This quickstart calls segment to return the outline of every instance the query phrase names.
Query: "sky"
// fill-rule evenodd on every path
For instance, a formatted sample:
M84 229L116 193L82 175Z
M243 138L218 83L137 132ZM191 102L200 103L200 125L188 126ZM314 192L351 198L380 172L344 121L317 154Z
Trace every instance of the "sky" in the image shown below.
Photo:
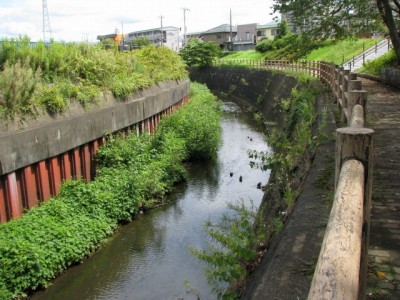
M182 35L184 25L183 8L187 8L186 15L186 23L187 33L201 32L223 24L229 24L230 8L232 12L232 25L255 23L264 24L273 20L272 9L273 0L144 0L140 1L136 0L47 0L47 4L52 37L56 41L83 41L96 42L97 36L114 33L116 28L121 32L128 33L134 31L161 27L161 16L163 16L163 26L171 26L182 28ZM42 0L0 0L0 38L11 38L26 34L33 41L43 40L43 29Z

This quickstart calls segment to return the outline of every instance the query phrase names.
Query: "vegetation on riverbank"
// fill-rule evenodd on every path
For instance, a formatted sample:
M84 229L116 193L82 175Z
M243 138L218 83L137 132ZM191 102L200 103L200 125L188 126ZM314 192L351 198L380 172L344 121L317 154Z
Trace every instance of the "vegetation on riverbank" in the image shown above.
M99 150L97 158L99 166L95 180L89 184L79 180L74 180L64 183L59 195L31 210L18 219L0 225L0 299L7 299L21 297L34 290L47 286L49 281L71 265L79 263L96 250L99 246L113 231L119 223L129 221L140 211L163 202L163 198L173 187L175 183L184 179L186 172L182 162L187 160L210 157L215 155L220 142L220 121L221 111L220 104L207 88L198 84L191 84L191 101L170 116L162 119L154 136L144 134L138 137L133 133L126 138L110 135L105 145Z
M185 66L178 54L168 48L149 46L130 52L118 52L116 48L105 49L102 43L96 45L52 42L48 44L41 42L31 47L29 38L25 37L15 40L1 40L0 55L0 119L11 119L17 116L34 115L42 108L51 113L61 113L67 109L71 101L77 101L85 107L96 102L103 91L110 91L118 98L123 100L136 91L149 86L157 82L169 79L178 79L187 77Z

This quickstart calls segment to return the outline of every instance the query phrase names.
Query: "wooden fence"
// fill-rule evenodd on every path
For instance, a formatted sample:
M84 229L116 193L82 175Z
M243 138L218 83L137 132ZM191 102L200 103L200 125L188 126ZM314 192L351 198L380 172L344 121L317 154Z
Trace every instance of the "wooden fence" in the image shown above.
M362 85L356 74L330 63L307 61L265 60L220 60L215 63L220 66L239 65L262 69L287 70L297 72L305 72L310 75L318 78L329 87L341 112L342 121L345 127L336 129L335 195L332 208L309 293L308 299L363 299L365 294L367 263L367 255L369 238L373 161L373 130L365 128L367 91L362 90Z

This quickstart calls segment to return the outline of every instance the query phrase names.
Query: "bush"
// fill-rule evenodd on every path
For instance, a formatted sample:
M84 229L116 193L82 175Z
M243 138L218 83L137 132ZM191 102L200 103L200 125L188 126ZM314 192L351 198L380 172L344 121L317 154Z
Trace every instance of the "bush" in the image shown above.
M32 96L36 86L40 79L41 71L39 68L35 73L29 66L29 59L26 59L23 63L19 59L15 64L11 65L7 61L5 64L4 69L0 77L0 92L3 96L4 104L7 109L10 113L12 115L18 112L29 112L32 104Z
M270 51L274 50L273 43L274 42L273 40L263 39L261 42L256 45L255 50L261 53L267 53L265 52Z
M195 39L191 39L187 45L179 52L181 56L188 66L196 66L200 67L209 66L213 64L214 59L220 57L221 49L213 42L205 42Z
M195 83L191 83L191 97L196 99L196 101L190 101L187 105L188 109L178 111L168 118L161 121L159 130L156 133L156 141L159 133L162 137L167 132L173 131L177 136L185 141L190 157L196 158L210 158L215 154L220 144L221 136L220 121L221 105L205 86Z
M36 101L42 106L51 114L60 113L66 110L68 106L64 99L60 90L60 87L57 85L53 85L45 86L41 85L38 90L36 96Z

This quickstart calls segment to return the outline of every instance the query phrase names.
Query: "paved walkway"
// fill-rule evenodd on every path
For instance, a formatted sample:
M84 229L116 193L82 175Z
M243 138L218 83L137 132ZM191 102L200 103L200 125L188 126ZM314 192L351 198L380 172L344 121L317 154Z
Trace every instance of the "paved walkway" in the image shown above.
M374 145L375 157L371 219L369 259L369 270L367 288L367 299L400 299L400 91L370 80L363 79L363 89L368 91L367 110L367 126L375 130Z

